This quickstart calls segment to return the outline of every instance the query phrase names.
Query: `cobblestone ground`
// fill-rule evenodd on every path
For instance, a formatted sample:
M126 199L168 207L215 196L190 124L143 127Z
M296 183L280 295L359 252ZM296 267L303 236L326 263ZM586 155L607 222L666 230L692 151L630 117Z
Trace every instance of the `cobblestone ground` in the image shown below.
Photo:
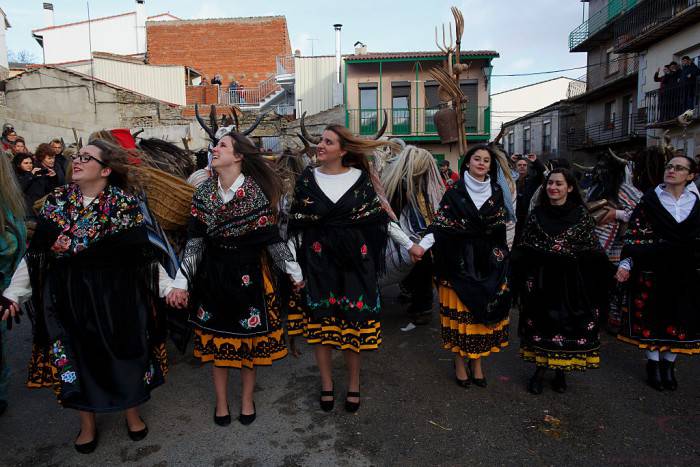
M526 393L525 383L533 368L517 357L517 336L512 335L510 347L484 361L489 387L463 389L454 384L450 353L440 350L437 311L431 324L406 333L398 329L406 323L402 308L387 294L382 349L363 360L362 407L356 415L346 414L338 402L335 411L327 415L318 408L318 382L311 349L302 343L300 359L288 358L270 368L260 369L256 397L258 419L247 428L234 421L230 427L220 428L212 422L214 399L209 368L172 349L169 381L155 392L142 411L151 433L138 444L128 440L124 419L115 413L98 417L100 443L95 453L86 457L75 452L71 445L78 431L77 414L60 408L49 390L27 390L23 384L30 345L30 331L26 321L10 335L12 379L9 410L0 419L0 465L140 465L144 466L197 465L233 466L354 465L700 465L700 358L678 357L677 370L680 387L676 392L657 393L644 385L644 354L607 336L603 337L602 369L568 376L569 391L562 395L547 389L540 397ZM335 355L336 396L342 399L345 389L341 355ZM232 373L232 411L237 414L240 391L238 374Z

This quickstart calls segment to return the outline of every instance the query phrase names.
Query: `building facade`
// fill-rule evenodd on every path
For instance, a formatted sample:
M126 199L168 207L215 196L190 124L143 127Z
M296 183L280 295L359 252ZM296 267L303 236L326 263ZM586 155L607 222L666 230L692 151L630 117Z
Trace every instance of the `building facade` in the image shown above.
M503 124L502 144L509 155L535 153L540 159L565 158L571 160L579 160L583 157L571 145L570 135L574 134L584 126L585 120L585 114L581 104L571 103L565 99Z
M6 30L10 28L11 26L7 17L4 11L0 7L0 80L8 78L9 74L8 51L6 39Z
M168 13L163 13L148 17L146 13L145 0L135 0L135 11L59 25L55 25L53 19L53 5L49 3L44 3L45 19L44 27L32 30L32 35L43 49L43 64L65 63L73 61L90 60L92 51L99 51L122 55L143 55L146 51L146 22L178 20L178 18Z
M492 94L491 99L491 138L497 137L502 125L508 122L523 117L532 112L538 111L568 97L571 92L571 89L585 84L580 81L564 77L558 77Z
M615 49L614 25L638 0L590 0L589 5L589 14L587 19L569 35L569 45L571 52L585 52L587 56L587 74L579 79L586 82L585 89L580 89L580 94L571 96L571 101L585 105L585 126L568 138L573 148L590 152L598 152L608 147L620 151L635 151L646 144L646 120L640 109L638 101L639 57L635 52L620 52Z
M457 144L441 144L433 118L439 109L438 83L432 79L429 70L434 67L442 66L448 57L440 52L404 52L400 53L363 53L346 56L344 62L344 79L345 124L354 134L371 136L383 125L385 113L388 119L385 136L396 137L429 150L436 158L449 160L454 169L459 162ZM490 140L491 126L490 108L491 104L489 79L492 67L490 62L500 55L495 51L462 51L461 56L462 62L470 65L467 73L462 74L460 86L468 100L464 114L468 145Z

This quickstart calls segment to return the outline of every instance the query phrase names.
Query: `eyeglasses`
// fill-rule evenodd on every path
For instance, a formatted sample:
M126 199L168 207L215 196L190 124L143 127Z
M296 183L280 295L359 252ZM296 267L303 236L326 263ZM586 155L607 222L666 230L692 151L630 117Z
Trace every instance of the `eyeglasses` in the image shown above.
M75 164L75 162L86 163L90 161L91 160L93 160L97 162L104 167L108 167L108 165L104 162L88 154L82 153L74 155L73 156L72 154L71 159Z
M684 171L690 171L690 168L682 165L672 164L669 163L664 166L666 171L668 171L672 169L677 172Z

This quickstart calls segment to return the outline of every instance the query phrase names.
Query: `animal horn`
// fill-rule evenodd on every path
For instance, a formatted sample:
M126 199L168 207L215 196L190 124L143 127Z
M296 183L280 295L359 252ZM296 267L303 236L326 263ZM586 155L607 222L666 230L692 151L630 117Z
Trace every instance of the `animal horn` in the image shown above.
M628 161L619 156L610 148L608 148L609 153L613 158L613 159L622 164L626 164L627 162Z
M198 110L198 104L195 103L195 114L196 118L200 125L209 136L212 141L216 141L216 132L214 131L205 123Z
M574 166L580 170L584 171L585 172L592 172L594 168L593 166L584 166L577 163L573 163L573 167Z
M236 106L232 106L231 109L232 110L233 122L235 129L236 133L240 130L240 123L238 117L238 109Z
M257 127L264 118L269 111L270 110L263 112L260 113L260 114L252 125L247 129L242 132L242 134L247 136L251 134Z
M139 135L144 132L144 128L142 128L131 135L134 139Z
M77 142L77 149L80 150L83 146L83 139L84 138L80 137Z
M377 140L382 137L386 130L388 123L388 116L386 110L383 111L384 118L382 126L379 131L372 139Z
M216 107L213 103L210 108L210 123L212 130L215 135L218 130L218 124L216 116Z
M306 129L305 123L305 119L306 111L302 113L300 125L302 134L305 139L309 142L313 144L317 144L320 142L321 138L316 136L311 136Z
M505 132L505 127L502 125L500 130L498 134L494 140L489 144L491 145L498 145L502 137Z

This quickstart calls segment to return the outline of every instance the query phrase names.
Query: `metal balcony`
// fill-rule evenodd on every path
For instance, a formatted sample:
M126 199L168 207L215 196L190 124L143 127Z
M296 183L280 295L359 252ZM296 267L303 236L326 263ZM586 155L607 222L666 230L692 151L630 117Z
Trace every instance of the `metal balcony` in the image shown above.
M571 52L587 51L587 46L593 45L595 39L600 39L601 42L611 38L612 30L609 28L615 19L635 6L641 0L609 0L605 7L590 15L588 19L570 33L569 38L569 47Z
M640 3L637 7L632 9L616 22L614 26L614 45L616 53L627 52L639 52L645 50L651 44L671 35L685 27L700 22L700 0L647 0Z
M650 91L645 94L646 122L649 126L657 127L670 126L676 124L678 116L688 110L693 110L695 118L700 117L700 77L698 77L694 83L681 83Z
M607 146L620 143L627 142L637 139L644 139L646 134L646 119L644 115L630 115L623 117L616 117L609 120L596 122L587 125L582 129L576 129L567 135L567 143L570 148L575 149L590 149L602 146Z

